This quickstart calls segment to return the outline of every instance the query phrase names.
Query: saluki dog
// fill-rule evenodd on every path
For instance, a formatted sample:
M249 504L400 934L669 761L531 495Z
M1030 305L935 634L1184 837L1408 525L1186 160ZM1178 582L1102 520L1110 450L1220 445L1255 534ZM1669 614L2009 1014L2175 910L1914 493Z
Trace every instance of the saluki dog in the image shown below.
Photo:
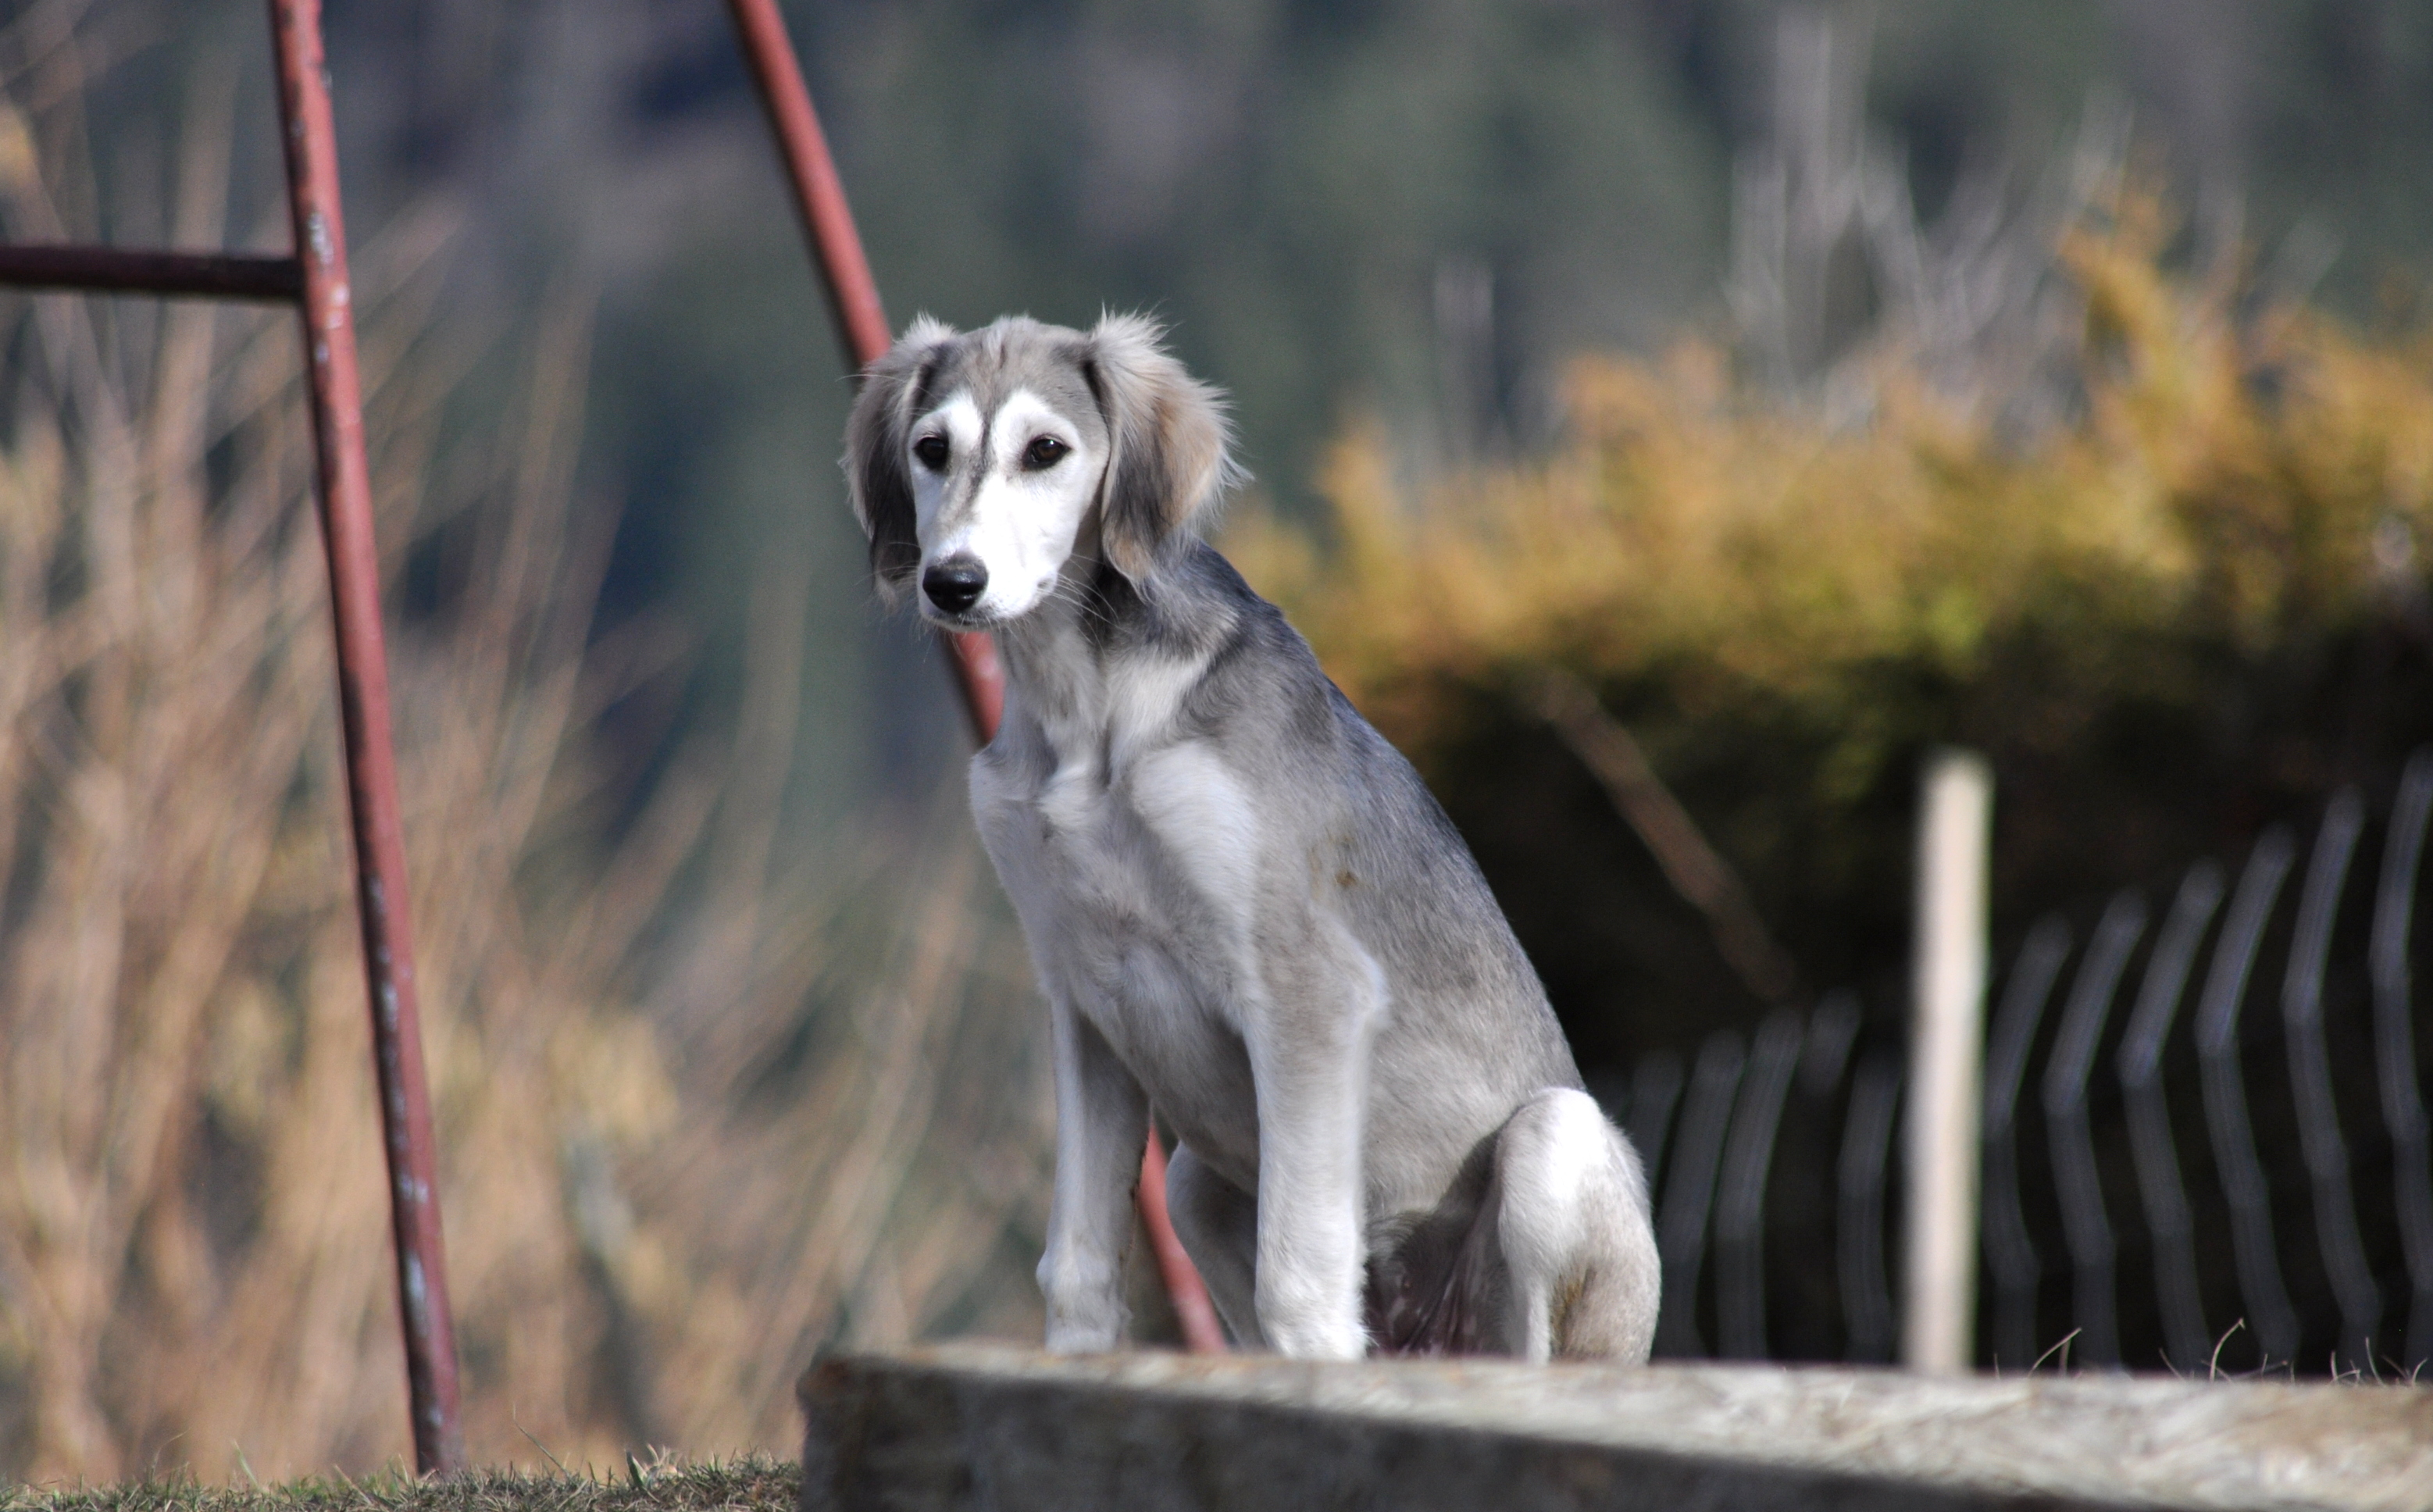
M1174 1225L1236 1344L1302 1357L1350 1358L1372 1351L1646 1358L1657 1315L1658 1262L1639 1159L1586 1092L1542 988L1463 841L1411 766L1355 712L1277 610L1196 533L1234 477L1223 402L1167 354L1148 319L1110 315L1087 332L1012 316L966 334L924 317L868 371L847 428L844 466L880 592L894 601L917 585L922 614L938 625L993 635L1007 678L1001 728L969 768L976 824L1021 923L1051 1014L1057 1127L1053 1194L1040 1278L1051 1351L1107 1351L1121 1341L1131 1198L1152 1104L1177 1137L1165 1189Z

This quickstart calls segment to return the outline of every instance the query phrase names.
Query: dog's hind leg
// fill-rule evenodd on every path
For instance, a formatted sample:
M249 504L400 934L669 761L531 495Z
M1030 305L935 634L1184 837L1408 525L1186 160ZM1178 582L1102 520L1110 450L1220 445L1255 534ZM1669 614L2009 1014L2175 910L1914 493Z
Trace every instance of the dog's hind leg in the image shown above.
M1542 1363L1557 1355L1644 1361L1652 1346L1659 1292L1658 1261L1643 1177L1634 1150L1587 1094L1574 1089L1546 1088L1526 1100L1509 1118L1496 1137L1494 1215L1496 1241L1504 1264L1505 1347L1525 1359Z
M1256 1199L1216 1173L1187 1145L1178 1144L1168 1164L1166 1184L1168 1211L1175 1232L1199 1272L1221 1321L1237 1349L1265 1350L1255 1304L1255 1267L1257 1249Z

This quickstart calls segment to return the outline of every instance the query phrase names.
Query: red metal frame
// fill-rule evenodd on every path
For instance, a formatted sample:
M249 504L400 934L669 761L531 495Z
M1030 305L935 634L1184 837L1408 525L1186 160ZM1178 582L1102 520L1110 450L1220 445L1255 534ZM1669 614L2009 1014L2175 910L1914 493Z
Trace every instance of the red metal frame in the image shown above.
M850 365L859 373L886 352L893 340L840 180L775 0L728 0L747 61L761 93ZM1202 1281L1174 1233L1164 1199L1165 1155L1152 1130L1145 1155L1138 1207L1189 1348L1199 1352L1222 1352L1226 1346ZM941 637L976 737L982 745L994 738L1002 714L1003 682L993 642L985 634L944 633Z
M54 246L0 246L0 286L295 303L301 314L316 452L317 499L331 581L358 902L386 1161L417 1467L425 1475L464 1468L459 1381L435 1180L436 1162L419 1028L378 577L333 127L317 0L269 0L296 254L288 257ZM851 365L858 370L883 354L892 339L844 196L774 0L728 0L745 54L764 100ZM1225 1349L1205 1288L1173 1232L1163 1199L1165 1157L1152 1132L1146 1151L1139 1208L1188 1342L1198 1351ZM1002 712L1003 684L993 643L983 635L943 637L974 732L982 743L993 738Z
M435 1182L435 1157L420 1038L373 530L332 122L316 0L269 0L296 251L293 257L140 251L98 246L0 246L0 286L293 302L301 314L316 453L317 497L331 581L360 925L368 989L417 1469L425 1474L459 1470L464 1463L457 1368Z
M745 58L765 106L849 365L857 374L888 351L893 339L838 175L775 0L728 0ZM941 637L977 739L985 745L994 736L1002 712L1003 683L993 642L983 634L942 632Z
M417 1468L426 1473L461 1469L464 1457L458 1379L412 950L408 890L394 765L383 634L335 147L317 0L270 0L311 389L322 519L332 597L363 945L371 1007Z
M302 297L302 269L295 257L150 252L111 247L22 245L0 246L0 285L82 291L295 303Z
M1222 1329L1203 1281L1172 1228L1165 1197L1167 1157L1153 1127L1148 1139L1136 1200L1150 1247L1187 1349L1194 1353L1221 1353L1229 1351Z

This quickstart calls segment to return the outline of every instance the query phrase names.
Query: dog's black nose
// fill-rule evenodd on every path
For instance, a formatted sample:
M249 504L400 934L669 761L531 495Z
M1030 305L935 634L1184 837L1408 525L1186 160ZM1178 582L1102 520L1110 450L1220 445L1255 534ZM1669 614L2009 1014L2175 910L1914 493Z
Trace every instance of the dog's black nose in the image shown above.
M985 568L975 556L958 555L939 561L926 569L922 582L923 591L940 610L951 614L961 614L978 602L986 587L988 575Z

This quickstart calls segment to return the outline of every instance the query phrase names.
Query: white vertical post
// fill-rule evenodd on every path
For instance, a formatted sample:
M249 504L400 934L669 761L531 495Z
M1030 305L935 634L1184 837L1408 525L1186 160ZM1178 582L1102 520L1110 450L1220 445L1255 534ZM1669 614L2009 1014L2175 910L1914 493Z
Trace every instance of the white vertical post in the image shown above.
M1985 758L1971 752L1943 748L1928 760L1921 801L1914 919L1910 1108L1907 1123L1907 1193L1901 1360L1908 1368L1932 1373L1965 1372L1973 1359L1982 1058L1992 777Z

